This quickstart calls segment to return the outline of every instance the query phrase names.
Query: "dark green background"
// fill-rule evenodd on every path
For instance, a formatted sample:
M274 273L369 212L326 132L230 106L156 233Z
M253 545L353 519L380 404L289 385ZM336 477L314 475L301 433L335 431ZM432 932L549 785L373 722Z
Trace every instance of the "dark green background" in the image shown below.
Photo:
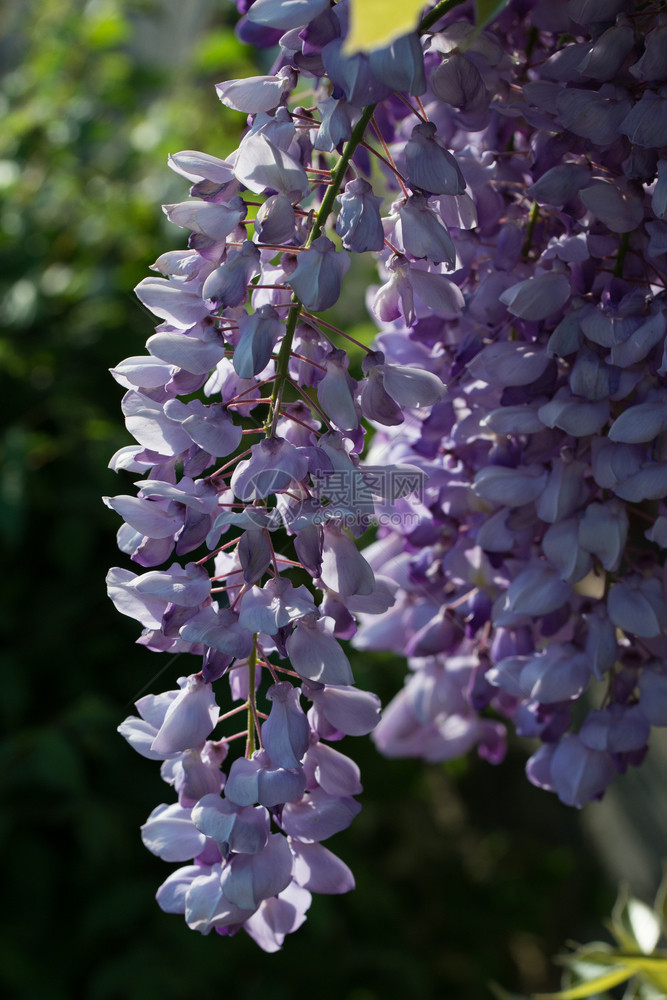
M598 937L600 916L608 911L615 889L603 878L575 813L527 784L523 774L525 748L512 749L507 763L496 769L475 759L444 767L381 760L368 740L355 740L347 749L360 763L366 789L360 818L331 844L354 869L359 888L345 898L315 897L307 923L277 955L265 955L242 933L231 940L191 933L180 918L161 914L152 897L171 867L146 853L137 830L155 804L172 799L154 764L136 756L115 732L134 699L167 660L134 645L139 626L117 614L105 596L106 567L127 562L114 548L118 518L103 506L99 496L131 491L130 480L106 469L111 454L129 441L119 409L122 392L107 371L126 356L141 354L154 322L131 292L158 254L183 243L158 206L185 198L188 184L167 169L166 153L192 147L223 156L233 149L243 118L219 105L213 83L255 72L255 56L233 38L234 6L212 0L11 1L2 7L0 52L2 72L0 371L3 411L0 526L3 547L0 709L3 725L0 828L4 866L0 974L5 996L46 1000L150 1000L219 995L245 1000L315 995L323 1000L376 1000L404 996L482 1000L490 978L510 989L534 990L558 983L549 958L567 937ZM401 684L403 664L391 658L355 657L357 681L388 699ZM183 665L169 666L151 691L173 687ZM363 324L362 288L356 291Z

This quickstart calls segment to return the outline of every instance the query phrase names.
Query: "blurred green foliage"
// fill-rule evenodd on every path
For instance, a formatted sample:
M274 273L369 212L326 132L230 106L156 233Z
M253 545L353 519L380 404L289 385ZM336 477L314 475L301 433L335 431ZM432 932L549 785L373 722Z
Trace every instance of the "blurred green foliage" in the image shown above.
M147 328L140 306L132 301L131 288L143 277L160 244L173 243L175 231L159 213L159 202L181 199L188 188L165 167L167 153L199 143L223 153L232 149L240 116L221 116L213 85L222 63L230 74L246 74L253 65L226 24L214 24L212 4L193 3L204 15L199 20L176 17L177 5L140 0L77 0L35 0L10 4L3 15L6 30L2 47L2 144L0 148L1 242L0 361L9 420L4 442L6 462L1 489L0 527L8 543L17 547L27 529L27 475L57 460L82 460L81 450L97 449L102 460L118 438L118 421L110 421L105 402L113 395L106 369L129 353L140 351Z
M171 799L154 764L136 756L114 731L141 690L166 690L188 668L134 646L137 624L117 615L104 594L105 569L121 560L113 542L118 519L98 498L129 490L129 483L107 471L107 460L128 440L119 411L121 393L107 369L127 356L141 354L154 324L130 291L160 252L184 244L184 235L166 222L158 204L185 198L186 184L166 168L166 153L197 147L223 156L233 148L244 118L219 107L213 83L253 72L255 55L233 37L234 6L212 0L4 0L0 45L0 380L3 408L0 478L0 537L5 559L0 606L2 628L0 717L2 721L0 839L4 864L0 978L4 996L44 1000L169 1000L213 990L249 1000L271 993L273 1000L315 993L322 1000L373 1000L409 996L483 1000L489 978L518 989L549 988L547 957L571 934L585 935L609 904L608 893L571 812L524 782L522 750L497 771L477 760L440 767L380 760L369 741L354 741L366 787L362 815L333 845L354 869L359 889L345 898L315 898L308 922L278 956L263 955L243 933L232 941L192 934L181 919L160 913L152 897L169 868L143 850L137 828L161 798ZM401 683L403 666L391 657L355 656L357 681L389 699Z
M605 942L594 942L584 945L571 945L572 950L556 957L555 961L565 968L563 988L556 993L538 995L534 1000L612 1000L611 990L618 992L623 988L623 1000L664 1000L667 988L667 952L663 947L667 939L667 869L663 868L663 878L652 907L630 895L627 886L622 886L611 914L611 919L605 922L614 940L614 947ZM497 1000L529 1000L517 994L510 993L493 983L493 993Z

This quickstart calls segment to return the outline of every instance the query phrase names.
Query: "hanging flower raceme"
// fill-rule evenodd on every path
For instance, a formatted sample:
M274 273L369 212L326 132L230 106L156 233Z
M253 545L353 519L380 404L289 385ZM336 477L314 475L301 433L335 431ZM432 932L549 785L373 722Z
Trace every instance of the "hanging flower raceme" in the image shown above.
M442 759L459 754L466 739L491 761L503 753L501 738L477 726L510 717L521 735L544 741L528 765L528 778L577 808L602 795L616 774L643 761L651 724L665 724L643 693L662 683L667 645L660 525L666 495L663 412L667 258L656 234L662 222L661 182L667 132L658 125L665 67L649 61L662 27L653 10L627 2L590 5L571 0L553 23L549 4L537 2L526 15L510 3L495 23L473 39L465 18L451 22L431 39L433 61L423 105L428 123L398 122L390 149L418 194L396 205L395 238L407 256L386 261L387 280L371 304L382 331L377 343L389 363L410 361L440 374L447 394L404 433L399 410L381 395L377 375L362 397L363 411L379 425L367 461L400 460L418 465L428 478L424 497L405 499L413 518L383 526L366 559L398 582L395 605L363 623L353 641L362 649L395 649L401 642L410 657L411 675L374 733L384 753ZM449 185L453 198L472 197L477 225L449 227L458 258L452 277L466 303L455 315L419 293L429 308L416 308L414 258L433 246L436 193ZM461 195L440 135L446 135L466 185ZM582 725L570 708L585 696L591 708ZM439 197L439 219L449 219L457 209ZM432 255L450 268L444 248ZM529 31L539 44L525 48ZM556 44L561 31L572 41Z
M408 477L407 488L377 483L360 460L365 387L349 372L343 334L316 315L337 302L350 264L350 254L384 250L383 201L356 163L375 109L360 107L361 95L389 96L388 80L408 61L407 93L424 90L422 47L416 35L374 57L353 61L336 48L347 27L346 4L258 1L248 8L246 23L281 44L276 70L264 76L218 84L217 93L225 106L249 115L249 126L237 149L222 158L189 150L170 156L170 166L193 183L189 199L164 208L169 220L189 233L188 250L165 252L154 265L159 277L144 279L136 292L161 321L144 356L120 363L113 374L127 390L122 409L137 444L114 457L112 467L140 473L139 494L105 499L124 519L118 544L144 571L110 570L108 591L118 610L141 623L143 646L196 657L199 662L174 690L144 697L119 730L142 755L163 761L162 776L179 798L154 809L142 830L144 844L162 859L183 864L157 892L162 909L183 914L192 929L230 934L242 927L265 949L274 951L303 920L313 892L342 893L353 887L352 873L321 842L348 826L359 810L360 777L352 761L330 745L347 734L362 735L374 729L380 715L377 696L358 690L340 640L354 634L356 614L387 610L393 601L391 584L377 578L354 542L375 513L374 497L396 497L416 488L418 469L396 464L390 475ZM445 391L439 379L408 366L386 364L379 354L374 376L399 408L405 398L428 409ZM347 98L328 98L323 58L346 82ZM298 107L298 87L304 78L317 89L319 113ZM294 569L313 582L310 589L289 579ZM376 144L379 163L386 161L382 136ZM364 80L353 80L356 64L363 65ZM329 213L339 204L335 228ZM321 151L333 154L325 167Z
M170 166L193 184L188 200L164 207L169 220L189 233L187 249L165 252L135 291L160 322L143 355L120 363L112 374L126 390L122 411L136 444L120 450L111 467L140 474L138 494L105 500L123 519L118 546L142 570L111 569L108 590L119 611L140 621L145 647L196 658L176 689L142 698L120 731L140 754L159 761L178 801L156 807L141 832L149 851L180 866L158 890L159 905L202 933L234 934L241 927L270 952L303 922L313 892L339 893L354 887L352 873L322 842L348 826L359 810L360 777L354 762L330 744L372 731L383 754L445 760L474 748L493 764L503 759L506 721L542 744L528 764L528 778L576 807L602 794L615 774L643 760L651 725L667 725L667 613L660 548L667 546L666 173L664 27L652 9L621 0L563 4L510 2L485 31L474 31L469 7L446 0L427 13L419 29L370 54L345 52L350 0L244 0L239 34L252 44L279 49L268 75L218 84L222 104L249 117L240 145L223 158L190 150L170 156ZM345 333L319 314L339 300L357 253L375 253L382 280L368 300L380 330L358 373L350 369ZM380 720L377 696L358 689L341 640L352 638L358 649L404 651L410 678ZM355 542L374 520L378 539L362 553ZM586 696L593 706L581 725L571 707ZM367 420L377 428L363 456Z

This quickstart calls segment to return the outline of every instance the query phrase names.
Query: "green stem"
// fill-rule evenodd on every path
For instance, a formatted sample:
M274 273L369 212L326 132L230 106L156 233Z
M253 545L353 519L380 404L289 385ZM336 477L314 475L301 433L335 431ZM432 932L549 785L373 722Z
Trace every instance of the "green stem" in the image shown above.
M615 277L622 278L625 259L629 248L630 232L624 232L621 235L613 273Z
M539 40L539 31L535 26L531 26L529 31L525 49L525 55L526 63L528 63L535 47Z
M362 141L367 127L373 115L376 105L370 105L364 109L360 118L356 124L336 166L315 219L314 224L305 246L307 250L314 240L321 235L327 219L333 208L334 201L341 187L351 158L357 147ZM295 331L302 305L297 296L293 295L292 302L286 323L286 330L276 360L276 371L270 411L265 428L267 438L274 435L284 388L288 375L288 367Z
M276 360L276 371L272 396L269 413L265 427L267 437L274 436L283 394L284 386L288 376L288 368L294 335L302 304L294 294L286 322L286 330Z
M463 0L440 0L433 9L421 20L418 31L421 33L426 31L443 16L451 10L465 1Z
M248 658L248 690L247 713L247 737L245 754L246 758L251 758L256 748L255 741L255 724L256 720L255 711L256 711L255 700L256 694L255 690L257 655L257 634L254 634L252 650Z
M356 149L363 140L367 128L374 114L377 105L373 104L366 107L355 125L338 162L334 169L304 249L308 249L314 240L321 235L327 220L333 209L335 199L341 188L351 159ZM285 383L288 375L288 365L297 323L302 304L294 294L286 323L286 330L276 360L276 371L270 411L265 427L267 438L274 435ZM421 21L419 31L424 32L449 11L464 2L464 0L441 0Z
M366 129L372 118L377 105L373 104L368 106L364 109L360 118L356 124L339 160L332 174L331 182L328 186L324 196L305 248L308 248L314 240L320 236L327 219L333 208L334 201L340 189L351 158L357 147L363 139Z
M529 220L524 243L522 247L521 254L525 259L528 255L532 245L532 241L536 224L539 217L539 207L537 202L533 202L530 213Z

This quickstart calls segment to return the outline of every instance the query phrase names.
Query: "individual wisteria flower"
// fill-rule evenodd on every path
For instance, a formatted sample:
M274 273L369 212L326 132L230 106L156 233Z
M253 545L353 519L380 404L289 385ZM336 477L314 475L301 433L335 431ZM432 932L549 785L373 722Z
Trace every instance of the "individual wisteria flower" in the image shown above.
M336 303L340 295L342 280L350 265L349 257L343 252L337 252L333 243L326 236L321 235L299 254L296 267L286 280L300 300L307 308L316 311L326 310Z
M379 207L382 203L382 198L374 195L370 184L362 178L357 178L347 184L344 191L339 197L340 209L336 222L336 230L342 241L344 247L357 253L382 250L384 246L384 234Z
M429 121L415 125L405 148L405 159L408 179L413 189L429 194L457 195L465 191L466 183L460 168L454 156L438 139L436 125Z
M570 0L555 14L550 0L510 1L483 31L474 30L472 4L446 0L428 9L419 29L372 53L345 53L350 0L241 0L240 37L277 55L266 75L217 84L223 106L248 118L243 139L224 157L188 150L171 155L169 165L192 184L189 199L164 208L170 222L188 232L188 247L162 254L136 294L160 322L143 355L115 366L127 428L137 441L112 458L113 469L139 473L138 493L104 500L124 520L117 542L140 570L111 569L108 590L119 611L142 624L141 645L193 658L177 688L142 698L119 731L140 754L162 762L162 777L178 798L153 810L141 833L149 850L178 867L157 891L158 904L201 933L246 931L265 951L276 951L305 918L313 892L341 893L354 887L352 872L321 843L350 824L360 809L357 765L331 743L370 732L384 754L444 761L473 749L494 765L504 757L508 719L519 735L542 742L527 764L528 779L576 808L602 795L614 776L643 761L652 725L667 725L667 604L662 551L667 545L667 105L663 15L632 0ZM337 303L358 253L374 253L381 279L367 299L379 333L357 372L345 352L347 333L319 314ZM410 676L380 720L378 697L354 687L353 667L340 642L349 639L359 648L405 654ZM361 552L357 541L373 521L377 539Z

